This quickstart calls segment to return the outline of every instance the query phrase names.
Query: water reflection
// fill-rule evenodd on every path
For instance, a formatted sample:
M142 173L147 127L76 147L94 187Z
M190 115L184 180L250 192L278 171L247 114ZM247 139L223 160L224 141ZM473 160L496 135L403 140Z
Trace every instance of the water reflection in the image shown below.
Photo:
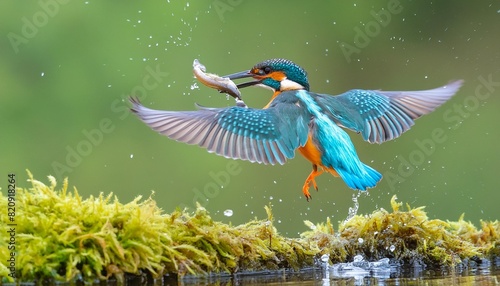
M321 257L322 263L322 268L324 275L322 281L322 285L330 285L331 278L345 278L349 279L354 278L355 282L355 285L364 285L364 281L365 277L387 279L391 277L391 272L393 273L397 272L397 268L390 265L390 261L387 257L373 262L367 261L360 255L356 255L353 260L353 262L335 264L332 266L328 266L328 259L327 254Z
M492 260L481 260L476 266L468 267L458 267L454 269L426 269L422 267L403 267L392 265L387 258L372 262L366 261L359 255L351 262L328 265L328 255L324 255L319 259L317 267L303 269L299 271L286 270L245 273L230 275L198 277L186 277L181 280L181 285L256 285L269 284L292 285L397 285L403 284L422 285L453 285L457 284L474 285L500 285L500 259ZM164 281L166 285L176 285L177 281Z
M269 284L290 285L405 285L454 285L458 284L469 285L500 285L500 257L492 260L480 260L476 266L462 267L457 267L453 269L426 269L422 267L402 267L393 265L388 259L383 259L373 262L366 261L360 255L351 262L328 265L329 255L324 255L317 261L317 267L304 268L298 271L288 270L241 272L230 274L225 273L202 276L187 276L180 278L176 275L165 276L161 279L154 279L146 274L139 276L126 275L124 284L111 279L107 282L96 281L92 283L51 283L46 281L39 285L56 285L60 286L67 285L135 285L153 285L157 286L170 285L257 285ZM35 283L23 283L23 285L35 285ZM5 283L1 285L15 285Z

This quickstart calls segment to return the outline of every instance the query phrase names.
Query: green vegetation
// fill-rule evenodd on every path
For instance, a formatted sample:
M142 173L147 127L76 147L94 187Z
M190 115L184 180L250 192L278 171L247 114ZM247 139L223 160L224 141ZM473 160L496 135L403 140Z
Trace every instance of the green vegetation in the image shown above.
M199 206L193 214L179 209L169 214L163 212L151 197L145 200L138 197L130 203L123 204L111 194L83 199L76 190L69 191L67 179L60 190L56 190L56 180L49 176L50 186L36 180L29 174L32 187L28 189L17 188L16 201L16 276L23 281L50 279L61 281L104 279L114 276L119 281L123 281L125 274L150 273L154 278L171 272L180 275L285 268L297 269L314 264L314 258L328 253L332 263L345 262L360 253L370 260L388 257L404 263L424 263L428 265L453 266L475 258L500 254L500 227L498 222L481 222L481 230L461 218L456 223L428 219L422 207L416 208L407 207L407 211L400 211L401 204L393 197L391 204L393 211L377 210L369 215L359 215L339 225L337 234L328 218L325 223L314 224L306 221L311 230L303 233L300 238L287 238L280 235L274 226L271 208L266 206L267 219L256 219L242 225L234 226L214 221L203 207ZM0 215L2 223L0 227L0 275L4 281L12 281L9 268L4 264L10 256L7 213L3 211ZM2 209L6 209L8 198L2 194L0 201Z

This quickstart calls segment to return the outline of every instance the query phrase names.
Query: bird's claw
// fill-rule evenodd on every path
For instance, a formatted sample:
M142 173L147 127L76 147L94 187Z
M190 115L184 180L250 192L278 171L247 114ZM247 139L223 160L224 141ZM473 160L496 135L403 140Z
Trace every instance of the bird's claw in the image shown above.
M312 198L309 192L310 185L312 185L317 192L319 190L315 181L315 177L319 176L323 171L321 170L318 171L318 169L316 165L313 165L313 169L312 171L306 179L306 180L303 186L303 193L305 196L307 201L308 201Z
M312 198L310 194L308 188L309 190L309 183L306 181L303 187L303 190L302 190L305 197L308 202Z
M310 179L308 178L304 184L303 189L303 193L306 198L307 202L308 201L313 198L312 197L309 192L310 184L312 184L315 190L318 191L318 188L316 183L314 179Z

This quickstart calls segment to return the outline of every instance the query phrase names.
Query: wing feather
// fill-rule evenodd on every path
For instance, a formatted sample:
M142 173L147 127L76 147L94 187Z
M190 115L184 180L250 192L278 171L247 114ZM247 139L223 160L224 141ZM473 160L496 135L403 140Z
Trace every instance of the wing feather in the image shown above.
M329 111L330 115L339 125L361 133L364 139L372 143L381 143L398 137L414 125L414 121L423 115L430 113L449 99L455 94L464 82L460 80L435 89L418 91L385 91L363 90L351 90L343 94L336 96L332 96L321 94L318 95L318 101L323 104L323 109Z
M286 160L293 157L296 149L306 144L308 132L307 128L297 128L297 126L306 126L310 117L305 110L294 104L293 96L289 94L280 99L275 100L272 106L263 110L240 107L218 108L209 108L201 107L195 111L167 111L155 110L144 107L137 99L131 97L132 110L144 122L156 131L172 139L190 144L195 144L205 148L209 151L228 158L238 159L267 164L284 164Z

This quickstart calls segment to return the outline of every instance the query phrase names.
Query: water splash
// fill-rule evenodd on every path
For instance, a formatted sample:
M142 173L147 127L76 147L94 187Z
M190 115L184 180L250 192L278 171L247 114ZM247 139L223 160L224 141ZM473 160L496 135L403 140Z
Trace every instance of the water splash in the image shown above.
M322 281L322 285L327 286L327 285L329 286L330 284L330 271L328 270L329 268L329 254L325 254L320 257L323 274Z
M354 257L352 262L343 263L339 263L329 266L329 255L325 254L320 257L320 262L322 270L322 285L330 285L331 278L335 278L343 278L354 278L356 282L354 285L358 285L359 281L362 282L365 277L369 277L390 278L391 272L396 271L396 267L391 267L389 258L385 258L372 262L366 261L362 255L357 255ZM359 285L363 285L365 283L361 283Z
M338 263L331 266L327 267L324 275L323 276L323 281L322 285L330 285L330 277L351 278L355 279L355 285L363 285L363 279L367 277L390 278L391 272L395 272L396 268L390 266L389 262L389 258L384 258L377 261L372 262L366 261L362 255L357 255L353 258L353 262L342 263Z
M351 207L349 208L348 215L344 222L345 223L349 221L351 219L356 215L359 208L359 204L358 199L360 195L360 192L358 192L354 194L353 193L352 200L354 203L353 207Z
M353 262L341 263L335 264L329 268L337 271L358 270L385 270L389 271L390 269L389 258L383 258L377 261L372 262L366 261L362 255L357 255L353 258Z

